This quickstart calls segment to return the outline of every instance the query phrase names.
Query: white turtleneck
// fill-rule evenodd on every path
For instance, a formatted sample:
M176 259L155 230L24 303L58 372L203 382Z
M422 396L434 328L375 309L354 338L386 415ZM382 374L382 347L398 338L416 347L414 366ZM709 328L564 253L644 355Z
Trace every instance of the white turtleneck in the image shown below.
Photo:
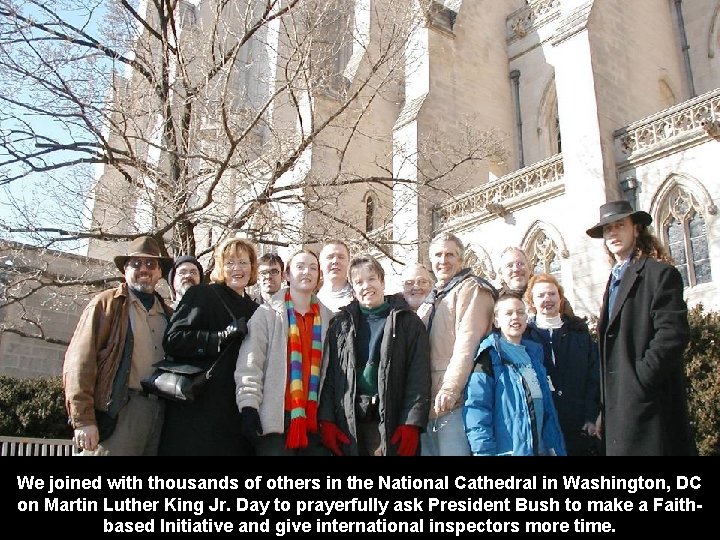
M551 354L553 365L555 365L556 361L552 344L553 330L561 328L563 324L563 322L560 315L548 317L540 313L536 313L535 320L536 326L539 328L546 329L549 333L551 348Z
M541 328L548 329L557 329L562 327L563 323L560 315L552 317L547 317L541 313L537 313L535 318L537 326Z

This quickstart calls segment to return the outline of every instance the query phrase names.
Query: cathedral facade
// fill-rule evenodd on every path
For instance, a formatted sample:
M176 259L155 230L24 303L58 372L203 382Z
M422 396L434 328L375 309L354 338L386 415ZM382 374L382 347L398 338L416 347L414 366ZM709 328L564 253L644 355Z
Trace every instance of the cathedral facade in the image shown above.
M720 190L716 172L720 133L720 0L450 0L416 1L422 22L413 29L405 49L405 70L371 97L358 88L372 80L363 75L363 58L378 53L372 41L385 39L378 22L393 15L394 0L339 1L349 25L341 25L351 38L332 55L337 77L323 92L305 95L313 124L335 118L341 97L357 90L359 98L337 118L339 124L297 147L300 157L276 185L297 185L297 201L318 200L313 208L269 203L241 228L258 242L261 252L275 250L286 256L302 245L318 246L329 237L342 237L357 251L373 250L386 267L389 290L397 290L404 263L427 262L428 239L443 229L457 234L467 245L470 266L497 283L499 254L508 245L526 250L536 271L549 271L559 278L579 315L597 314L610 268L601 241L588 238L584 231L597 222L600 204L623 198L652 215L654 231L668 246L684 278L688 303L702 302L707 308L720 309L720 221L717 214ZM253 84L252 99L260 100L282 86L283 39L270 32L253 36L259 43L244 84ZM249 179L244 188L230 186L223 204L236 212L253 204L244 194L264 192L263 179L274 175L283 162L260 152L243 155L239 169ZM269 139L282 142L303 140L303 101L294 109L274 104L272 138L257 129L258 149ZM439 170L459 147L470 147L477 132L493 132L504 148L462 163L431 184L428 171ZM228 222L216 217L195 227L198 242L209 247L222 235ZM89 256L109 258L116 246L91 242ZM206 2L195 0L181 2L200 24ZM358 102L364 102L362 114L348 120ZM381 183L363 183L362 178L385 178ZM349 226L333 229L330 217ZM333 187L327 178L344 178ZM350 125L355 136L345 137ZM96 216L112 208L96 209ZM322 31L332 36L332 25Z
M701 302L708 309L720 309L720 223L717 212L720 195L717 167L720 137L720 2L713 0L674 1L662 0L614 1L546 0L497 2L458 0L441 3L420 31L427 70L418 70L405 79L405 102L393 127L394 163L407 163L397 156L409 147L417 149L423 136L462 116L505 134L508 151L504 159L474 172L466 190L458 189L444 198L395 186L393 219L381 231L395 241L393 254L398 260L427 262L427 241L433 234L446 229L458 235L469 249L469 263L479 273L497 282L499 253L507 246L520 246L528 255L536 271L553 272L560 280L578 314L592 316L598 312L610 268L601 240L590 240L584 232L598 221L600 204L623 198L652 215L654 232L664 241L685 281L687 302L692 305ZM391 277L400 271L400 265L385 259ZM400 178L409 175L397 166L393 173Z
M477 271L497 279L497 255L510 244L524 248L537 270L557 274L578 312L592 316L598 311L610 267L600 241L589 239L584 231L598 221L600 204L623 198L652 215L654 232L667 244L686 285L686 297L691 305L700 302L712 309L720 308L720 224L717 213L720 191L716 170L720 113L719 1L640 0L636 2L602 1L542 0L525 2L445 2L458 10L448 31L434 33L431 39L445 41L444 46L429 48L436 52L434 85L441 94L446 91L460 60L474 58L483 65L471 70L474 80L452 86L456 96L434 95L435 108L418 114L418 131L446 113L447 100L457 100L454 109L471 108L486 123L502 127L512 140L506 173L496 178L490 173L480 186L432 206L431 230L449 229L459 235L472 250Z

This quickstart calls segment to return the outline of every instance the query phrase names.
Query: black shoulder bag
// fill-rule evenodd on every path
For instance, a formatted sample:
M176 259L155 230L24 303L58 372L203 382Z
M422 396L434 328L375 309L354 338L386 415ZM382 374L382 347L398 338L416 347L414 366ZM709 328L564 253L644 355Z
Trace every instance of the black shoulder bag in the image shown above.
M155 372L141 381L143 389L147 394L154 394L162 398L175 401L193 402L200 396L211 377L214 369L220 360L220 355L211 366L205 367L190 363L181 363L167 357L163 360L154 364ZM225 309L230 315L233 321L239 321L217 290L212 289Z

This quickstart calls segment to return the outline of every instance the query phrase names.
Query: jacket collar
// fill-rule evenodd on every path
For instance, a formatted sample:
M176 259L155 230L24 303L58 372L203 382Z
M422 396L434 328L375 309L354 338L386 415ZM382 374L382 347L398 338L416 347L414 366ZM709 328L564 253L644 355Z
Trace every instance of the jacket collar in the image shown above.
M606 314L606 309L601 309L599 324L598 328L608 328L614 321L620 311L640 273L643 269L648 259L646 255L641 255L633 260L626 269L619 287L617 295L614 302L612 313ZM606 289L603 306L607 305L609 286L612 279L612 275L610 275Z

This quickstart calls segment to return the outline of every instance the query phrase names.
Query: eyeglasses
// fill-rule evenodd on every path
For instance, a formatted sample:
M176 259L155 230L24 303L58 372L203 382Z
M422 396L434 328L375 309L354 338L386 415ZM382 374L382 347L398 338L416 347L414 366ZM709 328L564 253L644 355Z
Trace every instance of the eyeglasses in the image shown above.
M199 276L199 271L196 269L190 269L188 270L181 270L177 272L177 275L182 277L189 276Z
M431 282L425 278L418 278L414 280L407 280L403 282L404 287L409 288L416 286L421 287L427 287L431 286Z
M130 259L127 264L134 269L139 269L143 267L149 270L153 270L158 268L158 261L155 259Z
M230 270L231 270L236 267L241 268L245 268L251 266L251 262L242 260L240 261L230 261L230 260L224 262L224 268Z
M272 276L276 276L280 275L280 270L276 268L271 268L273 269L265 270L260 270L259 274L264 277Z
M526 267L526 263L522 261L513 261L505 264L505 268L510 269L514 267L521 269Z

